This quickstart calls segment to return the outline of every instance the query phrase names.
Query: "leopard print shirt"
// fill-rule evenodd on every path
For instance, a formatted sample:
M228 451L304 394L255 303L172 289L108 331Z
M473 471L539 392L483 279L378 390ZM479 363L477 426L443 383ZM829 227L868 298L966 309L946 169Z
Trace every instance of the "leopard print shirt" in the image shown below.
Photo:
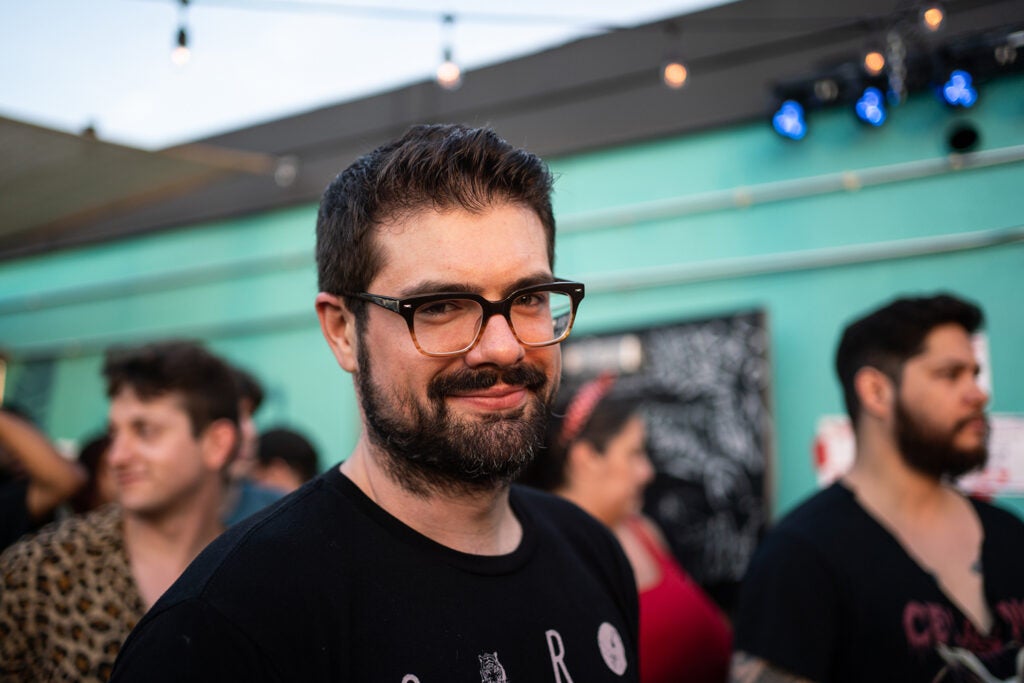
M45 527L39 533L10 546L0 557L0 681L78 681L91 682L108 680L120 646L146 609L132 575L121 532L121 509L112 505L85 515L73 517Z

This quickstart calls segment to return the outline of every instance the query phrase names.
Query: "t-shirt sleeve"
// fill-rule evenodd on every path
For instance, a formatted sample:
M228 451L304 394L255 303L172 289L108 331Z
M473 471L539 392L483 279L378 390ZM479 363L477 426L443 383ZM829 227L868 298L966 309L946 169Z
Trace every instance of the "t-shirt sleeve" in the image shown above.
M831 681L830 663L835 653L839 635L838 612L839 589L834 574L810 544L790 534L776 532L768 536L755 555L742 584L736 617L735 632L735 649L764 660L776 667L819 683Z
M140 622L123 645L114 666L111 683L145 681L153 683L245 681L249 683L280 683L283 679L244 632L213 607L199 599L188 599L149 615Z

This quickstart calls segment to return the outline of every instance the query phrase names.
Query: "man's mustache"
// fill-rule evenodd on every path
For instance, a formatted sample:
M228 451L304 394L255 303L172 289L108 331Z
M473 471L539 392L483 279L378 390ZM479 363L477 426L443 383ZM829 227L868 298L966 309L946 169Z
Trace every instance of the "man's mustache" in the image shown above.
M434 378L428 386L428 396L433 399L441 399L450 394L491 388L499 382L511 386L519 386L532 391L537 391L546 386L548 380L544 372L537 368L529 365L517 365L507 369L484 368L476 370L468 369L457 370Z

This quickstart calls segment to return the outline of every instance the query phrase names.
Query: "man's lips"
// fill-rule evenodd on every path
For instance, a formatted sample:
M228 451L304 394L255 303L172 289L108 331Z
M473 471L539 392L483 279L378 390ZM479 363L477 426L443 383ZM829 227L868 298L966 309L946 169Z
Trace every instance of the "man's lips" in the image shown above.
M142 474L133 472L117 472L115 475L115 481L118 487L125 487L141 481L143 478Z
M520 407L526 399L528 391L525 387L500 384L486 389L450 392L449 398L485 409L492 410L500 410Z
M989 428L987 417L984 415L973 415L958 421L956 425L956 432L966 431L977 435L984 436L988 434Z

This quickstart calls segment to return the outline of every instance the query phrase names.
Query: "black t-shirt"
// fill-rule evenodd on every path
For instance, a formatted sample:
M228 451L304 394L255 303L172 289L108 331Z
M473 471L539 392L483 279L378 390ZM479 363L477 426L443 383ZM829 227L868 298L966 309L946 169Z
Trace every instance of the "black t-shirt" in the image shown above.
M1024 641L1024 523L1010 512L972 500L985 534L981 550L985 597L995 623L990 633L982 635L942 590L935 577L915 562L892 535L861 507L850 490L838 483L808 499L779 523L759 547L742 586L736 621L736 648L785 670L821 683L874 681L930 682L943 666L935 648L938 642L984 654L1000 650L1006 643Z
M520 682L599 683L603 681L637 681L637 601L632 571L613 537L604 527L571 504L550 495L513 486L510 503L524 530L521 545L508 555L490 557L465 554L446 548L412 530L372 502L334 467L300 490L227 532L208 547L138 625L124 645L114 669L113 681L360 681L389 683Z

